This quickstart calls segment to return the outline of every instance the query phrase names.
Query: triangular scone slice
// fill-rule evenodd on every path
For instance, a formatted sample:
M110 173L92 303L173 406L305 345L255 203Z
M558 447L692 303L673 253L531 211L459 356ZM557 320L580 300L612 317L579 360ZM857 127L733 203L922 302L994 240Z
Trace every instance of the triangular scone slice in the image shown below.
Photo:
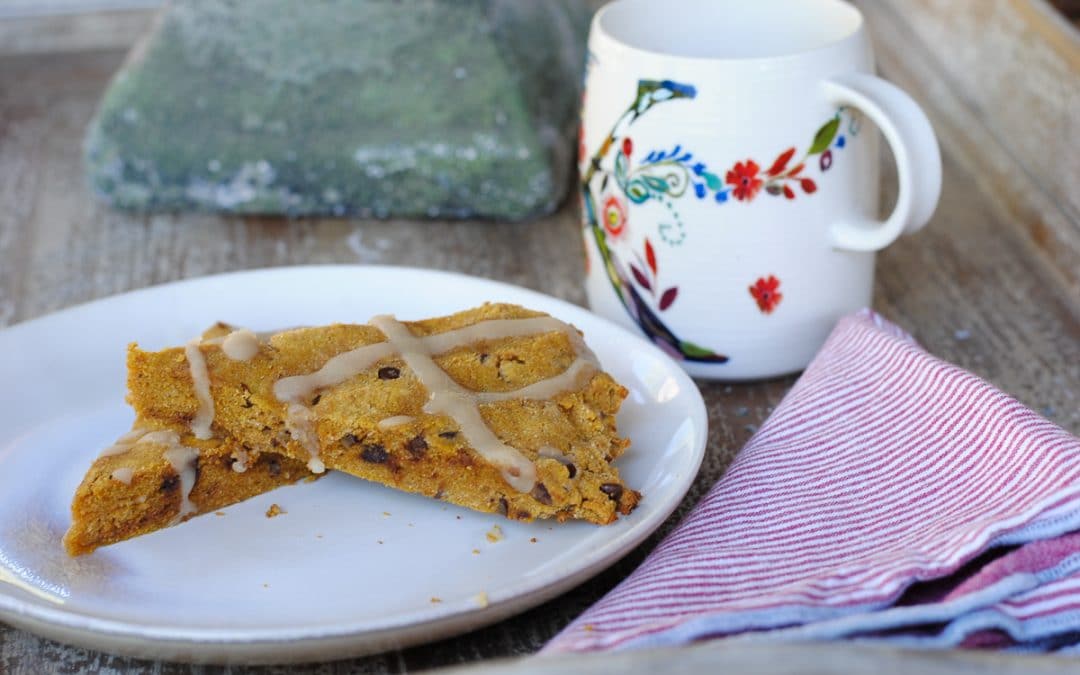
M129 351L129 400L139 415L175 429L187 429L210 409L212 433L258 451L277 452L307 463L312 470L336 469L389 486L520 520L539 518L580 519L604 525L633 510L641 495L624 484L612 463L629 444L616 433L616 414L628 391L600 369L576 330L543 314L512 305L490 304L446 317L405 323L381 316L370 324L294 329L261 338L243 330L199 345L148 353L133 346ZM209 388L198 392L200 361L204 362Z
M143 420L95 460L77 490L72 503L72 523L63 540L68 554L75 556L89 553L98 548L179 523L197 515L220 509L311 475L302 462L272 453L251 456L233 440L200 440L170 429L155 429Z

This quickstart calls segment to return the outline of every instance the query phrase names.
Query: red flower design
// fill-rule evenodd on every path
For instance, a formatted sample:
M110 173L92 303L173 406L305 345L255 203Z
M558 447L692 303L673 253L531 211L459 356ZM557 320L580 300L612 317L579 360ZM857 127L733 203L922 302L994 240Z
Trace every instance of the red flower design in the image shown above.
M633 143L631 138L627 137L623 140L622 149L623 154L629 157L632 153L633 149Z
M625 204L614 195L610 195L606 200L603 207L603 225L609 236L617 238L623 235L626 231L627 219L627 210Z
M743 201L753 199L763 184L763 180L758 177L760 167L752 160L748 159L745 163L737 162L732 169L727 172L725 179L727 184L734 186L733 193L736 199Z
M758 279L755 284L749 287L749 292L756 302L762 313L768 314L772 312L782 299L783 295L779 292L780 280L772 275Z
M585 143L585 130L582 124L579 128L579 145L578 149L579 155L579 164L584 164L588 152Z

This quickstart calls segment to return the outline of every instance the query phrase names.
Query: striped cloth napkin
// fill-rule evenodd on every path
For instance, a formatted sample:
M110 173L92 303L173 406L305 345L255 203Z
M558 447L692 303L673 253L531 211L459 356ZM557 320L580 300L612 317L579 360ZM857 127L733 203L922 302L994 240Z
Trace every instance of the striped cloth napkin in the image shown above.
M660 646L731 635L743 640L810 640L844 638L885 641L914 646L958 646L1073 651L1080 642L1080 533L1080 466L1080 440L971 374L925 353L908 334L866 310L842 320L809 368L711 491L633 574L571 624L543 650L548 653Z

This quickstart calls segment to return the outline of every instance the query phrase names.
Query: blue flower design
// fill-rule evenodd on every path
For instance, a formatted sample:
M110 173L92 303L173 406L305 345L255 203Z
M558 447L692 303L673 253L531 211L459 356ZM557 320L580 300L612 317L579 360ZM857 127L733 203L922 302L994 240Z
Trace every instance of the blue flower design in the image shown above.
M836 142L836 147L841 149L845 147L846 143L846 138L842 135L838 135Z

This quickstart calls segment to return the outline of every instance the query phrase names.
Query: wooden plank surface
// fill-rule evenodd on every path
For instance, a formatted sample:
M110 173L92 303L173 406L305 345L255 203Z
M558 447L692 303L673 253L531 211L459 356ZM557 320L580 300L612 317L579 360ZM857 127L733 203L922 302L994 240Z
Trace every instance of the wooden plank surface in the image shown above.
M458 271L515 283L580 303L584 301L577 207L571 204L549 218L526 224L242 218L184 215L136 216L105 210L86 191L79 160L82 132L108 79L124 57L122 50L0 55L0 327L81 302L157 283L225 271L301 263L403 264ZM990 110L974 106L951 68L928 45L939 38L919 12L933 9L927 0L908 13L900 1L865 3L883 72L915 95L928 111L943 143L946 181L941 206L927 230L892 247L880 257L875 307L913 332L930 351L983 376L1073 432L1080 432L1080 273L1080 228L1075 211L1026 162ZM710 415L709 447L702 471L683 505L661 531L613 568L570 593L522 615L464 637L354 661L288 670L301 673L398 672L533 652L578 613L631 571L658 540L715 482L736 452L776 405L793 380L789 378L745 385L701 384ZM129 660L62 646L0 625L0 672L14 674L109 669L151 673L222 672ZM984 672L1018 672L1014 662L967 654L945 653L909 657L985 667ZM854 665L875 662L853 648L834 644L809 653L823 673L835 657ZM765 664L766 650L748 648L743 658L760 660L761 672L790 672ZM1042 672L1065 672L1059 660L1028 660ZM887 203L895 188L891 165L886 159L883 181ZM1078 157L1075 138L1062 138L1058 150ZM276 672L272 669L232 669L243 672Z

